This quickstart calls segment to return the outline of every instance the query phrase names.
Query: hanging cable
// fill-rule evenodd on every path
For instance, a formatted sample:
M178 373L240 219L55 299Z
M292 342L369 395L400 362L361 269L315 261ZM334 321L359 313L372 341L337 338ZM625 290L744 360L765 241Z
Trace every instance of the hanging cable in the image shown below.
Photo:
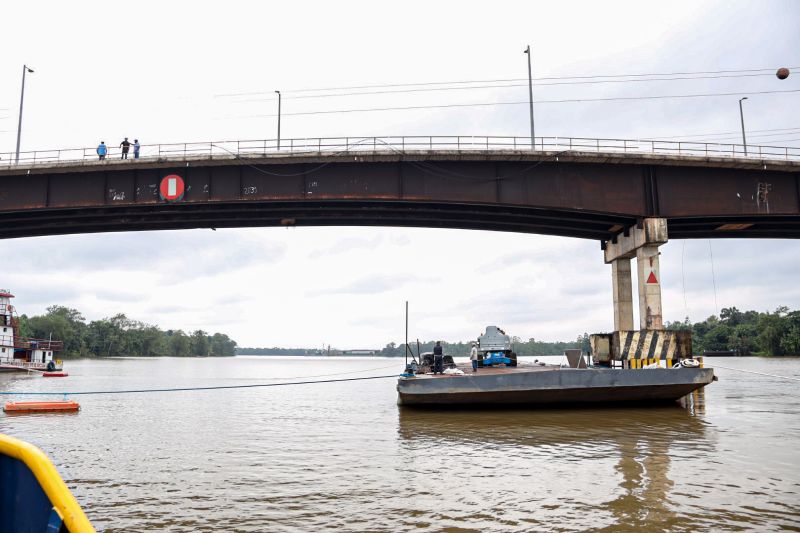
M552 80L583 80L605 78L643 78L655 76L688 76L767 73L774 73L775 68L761 68L757 69L747 69L687 72L599 75L573 76L558 76L534 78L533 82L542 82ZM509 78L511 79L466 80L434 82L400 83L332 87L324 88L312 88L288 90L283 92L290 93L314 92L404 87L412 87L446 85L454 85L484 83L503 83L527 81L527 78ZM218 98L267 94L273 94L273 90L267 91L257 91L215 94L214 98ZM800 67L787 67L792 71Z
M708 241L709 249L711 264L712 280L714 292L714 296L715 308L717 315L719 315L719 310L717 300L717 290L715 278L714 264L712 246L711 241L709 238Z
M301 116L369 112L392 111L400 111L432 109L478 107L484 107L510 105L529 105L529 101L523 101L490 102L478 103L448 104L390 107L345 109L333 110L322 110L287 113L283 113L282 116ZM739 96L742 92L729 92L727 93L709 93L641 96L592 98L579 98L552 100L537 100L534 104L578 103L597 102L624 101L656 100L663 99L680 99L731 96ZM216 120L255 118L275 118L278 114L258 114L252 115L221 117ZM789 90L755 91L748 91L747 94L775 94L800 92L800 89L791 89Z
M800 381L800 378L788 376L784 376L773 374L759 372L729 367L721 366L716 364L712 366L706 366L706 368L719 368L741 372L759 375L778 378L783 379L796 381Z
M211 386L205 387L191 387L148 389L112 390L88 391L62 391L40 392L22 392L0 391L0 395L9 396L53 396L98 395L173 392L196 391L223 390L256 388L311 384L346 382L393 378L397 378L398 374L363 377L322 380L304 381L277 383L264 383L244 385Z
M526 79L524 83L508 83L488 85L472 85L456 87L431 87L404 89L395 89L376 91L364 91L328 94L315 94L285 97L284 99L292 100L328 98L397 94L449 91L458 91L528 87ZM537 88L551 86L597 84L620 83L634 83L696 80L761 76L769 76L773 74L750 74L723 76L684 77L635 79L631 80L595 80L543 82L537 83ZM276 101L279 99L270 97L271 98L250 98L232 101L235 104Z

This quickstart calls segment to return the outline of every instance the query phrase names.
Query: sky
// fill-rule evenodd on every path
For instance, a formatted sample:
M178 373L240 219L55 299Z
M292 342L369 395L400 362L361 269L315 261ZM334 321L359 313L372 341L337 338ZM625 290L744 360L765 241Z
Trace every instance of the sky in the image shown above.
M22 64L35 69L26 79L22 150L95 146L101 139L114 146L126 136L139 138L144 147L154 143L273 138L277 128L275 90L282 90L282 137L401 135L529 135L528 105L497 105L371 112L297 114L352 109L527 101L527 44L534 53L536 135L632 139L651 138L740 142L739 98L743 96L748 143L800 147L800 91L800 9L800 2L789 1L559 2L249 2L16 2L4 6L0 51L0 158L15 149ZM0 287L12 289L19 311L36 315L53 303L78 308L89 321L118 313L165 328L225 332L244 346L375 348L404 339L404 301L409 301L411 339L468 340L492 323L523 339L562 340L613 328L610 270L596 241L497 232L397 228L306 227L96 234L4 240L0 245L13 266L0 272ZM795 276L800 244L791 240L673 240L661 248L664 319L699 321L727 306L764 311L783 305L800 308L800 291ZM766 70L750 76L696 78L641 82L551 84L566 77L774 69L799 66L784 82ZM365 89L321 89L479 80L517 80L479 89L424 91L364 95ZM554 103L563 100L732 92L729 96Z

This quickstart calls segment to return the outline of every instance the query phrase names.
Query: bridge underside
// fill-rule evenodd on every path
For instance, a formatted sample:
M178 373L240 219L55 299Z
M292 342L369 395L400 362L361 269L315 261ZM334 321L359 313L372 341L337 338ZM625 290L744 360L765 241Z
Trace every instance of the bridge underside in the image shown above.
M612 241L646 219L656 217L668 220L669 238L800 238L800 165L796 162L727 161L704 158L675 158L572 153L514 152L468 154L436 152L369 154L313 154L272 157L189 158L182 160L110 161L14 168L0 171L0 238L80 233L205 228L288 226L382 226L472 229L532 233ZM167 176L178 176L186 192L171 202L158 193Z
M307 201L227 202L173 205L168 211L157 205L53 209L0 213L0 238L9 238L84 233L208 228L322 226L384 226L465 229L516 232L593 239L601 241L609 240L637 224L638 217L536 208L474 204L389 201L327 200ZM743 238L800 238L800 216L771 217L768 221L750 216L700 217L667 219L671 239L732 237Z

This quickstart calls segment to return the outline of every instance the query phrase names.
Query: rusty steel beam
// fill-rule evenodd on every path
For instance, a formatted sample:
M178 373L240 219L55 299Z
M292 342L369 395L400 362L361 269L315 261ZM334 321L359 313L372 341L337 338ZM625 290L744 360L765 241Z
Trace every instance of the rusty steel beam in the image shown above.
M4 170L0 172L0 238L109 231L225 227L296 225L351 225L458 228L537 233L612 241L645 217L667 218L671 238L800 237L800 165L795 162L770 162L766 165L743 162L673 160L658 158L541 153L486 154L442 153L313 155L261 158L119 163ZM163 196L166 176L177 176L181 185L179 197Z

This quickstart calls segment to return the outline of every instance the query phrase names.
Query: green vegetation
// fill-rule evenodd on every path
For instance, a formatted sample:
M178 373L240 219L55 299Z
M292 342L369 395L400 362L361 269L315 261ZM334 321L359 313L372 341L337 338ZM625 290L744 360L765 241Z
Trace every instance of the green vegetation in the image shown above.
M693 350L698 355L705 351L723 351L730 350L739 355L767 355L771 356L800 355L800 311L790 311L788 307L781 306L773 312L739 311L736 307L722 308L719 318L714 315L701 322L691 323L688 317L682 322L667 323L667 329L692 330Z
M28 317L22 314L18 335L35 338L59 340L64 343L64 349L59 356L64 358L75 357L119 356L235 356L236 343L226 335L218 333L211 335L201 330L188 334L181 330L162 330L156 326L129 319L123 314L87 323L79 311L61 306L50 306L44 315Z
M261 355L284 356L291 356L320 355L324 355L320 349L294 348L283 348L273 347L271 348L236 348L236 355Z
M572 342L550 342L536 341L533 337L524 342L518 337L512 337L514 349L518 356L532 356L559 355L563 353L565 349L579 348L589 351L589 335L585 333ZM468 356L470 351L472 341L447 342L441 341L446 354L456 356ZM405 356L404 344L389 343L381 350L380 355L385 356ZM420 342L420 353L432 351L435 341ZM410 343L416 354L417 349L416 340Z
M514 349L519 356L561 355L565 349L574 348L581 348L588 353L589 347L589 335L585 333L572 342L549 342L535 341L532 337L527 341L523 341L518 337L513 337ZM296 348L237 348L236 355L324 355L328 353L318 349ZM450 343L442 341L446 354L456 356L468 356L471 346L471 341ZM382 349L376 355L386 357L400 357L405 355L404 345L391 342ZM432 351L435 341L420 342L420 352ZM341 350L331 350L330 354L341 355ZM412 341L412 346L416 354L417 348L416 341Z

